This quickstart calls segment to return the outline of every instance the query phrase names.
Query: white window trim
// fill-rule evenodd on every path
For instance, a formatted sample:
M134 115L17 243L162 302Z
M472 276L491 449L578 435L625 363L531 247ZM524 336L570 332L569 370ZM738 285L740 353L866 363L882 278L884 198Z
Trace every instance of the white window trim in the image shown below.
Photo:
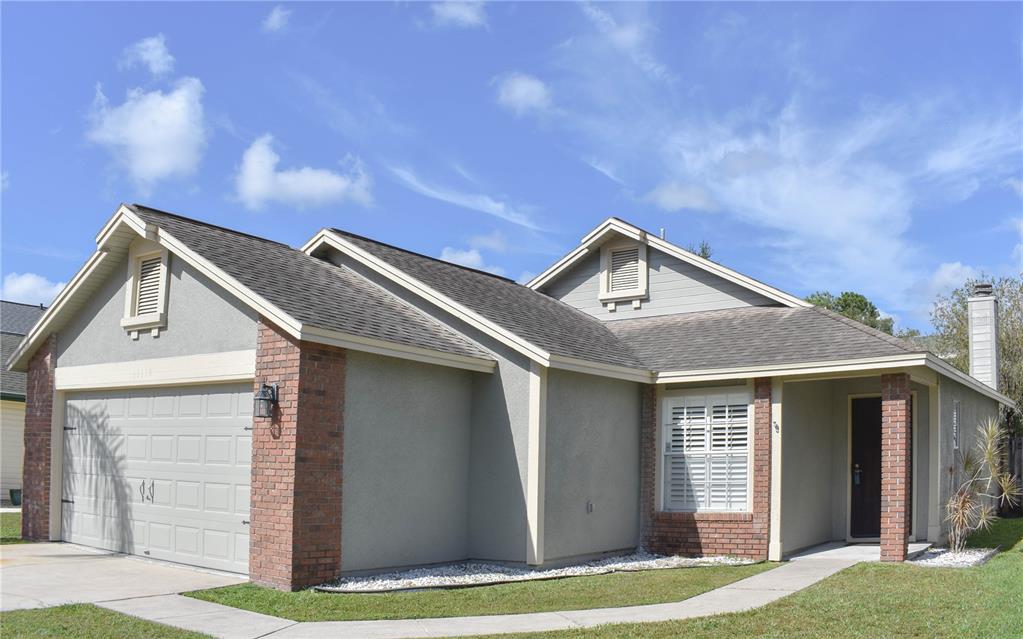
M648 277L647 244L630 240L625 241L609 242L601 247L600 260L600 287L599 300L603 303L612 303L620 301L638 300L648 296ZM612 292L610 288L611 270L611 253L618 250L638 248L638 276L639 286L633 289Z
M657 510L661 512L718 513L743 513L748 514L753 512L755 435L755 419L752 382L741 386L716 386L688 389L666 390L658 393L658 419L656 437L657 454L655 461L655 496ZM665 419L668 414L667 405L669 401L680 397L698 395L731 394L745 393L749 398L747 413L748 418L747 500L744 509L699 508L693 509L666 509L665 498L665 460L666 454L664 450Z
M137 339L139 330L150 330L153 336L158 336L160 328L166 325L166 303L169 278L169 254L167 250L154 242L139 239L130 246L128 259L124 314L120 322L121 327L128 331L133 339ZM137 288L142 261L156 257L160 257L160 278L156 312L139 315L134 311L137 298Z

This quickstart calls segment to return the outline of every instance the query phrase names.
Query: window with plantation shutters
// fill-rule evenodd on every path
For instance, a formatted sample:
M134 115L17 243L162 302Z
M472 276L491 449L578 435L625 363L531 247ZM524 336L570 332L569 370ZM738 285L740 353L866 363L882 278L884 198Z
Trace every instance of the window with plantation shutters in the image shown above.
M710 510L721 511L748 511L750 454L750 394L744 387L730 391L694 392L665 397L664 404L662 486L663 510L692 511Z
M162 260L160 256L156 256L140 260L136 291L135 315L140 316L159 312L159 299L162 280Z
M639 247L630 248L611 251L610 260L610 284L609 288L611 292L617 292L633 290L639 288Z

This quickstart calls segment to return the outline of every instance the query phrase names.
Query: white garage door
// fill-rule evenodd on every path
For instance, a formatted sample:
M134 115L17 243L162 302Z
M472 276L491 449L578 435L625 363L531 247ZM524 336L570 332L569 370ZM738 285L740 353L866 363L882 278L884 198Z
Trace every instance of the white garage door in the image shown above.
M66 396L62 514L62 538L66 541L194 565L247 574L248 570L252 387L248 384L84 392Z

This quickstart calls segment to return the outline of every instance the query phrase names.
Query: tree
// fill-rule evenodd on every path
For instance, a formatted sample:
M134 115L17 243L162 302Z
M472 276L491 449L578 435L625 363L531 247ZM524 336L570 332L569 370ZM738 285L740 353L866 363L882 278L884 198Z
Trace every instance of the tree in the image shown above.
M688 251L697 255L705 259L710 259L712 254L712 249L709 243L705 240L701 240L698 246L691 244L687 247Z
M1018 276L1003 277L993 280L994 291L999 303L999 390L1016 401L1016 410L1009 411L1007 418L1010 429L1016 433L1023 433L1023 419L1020 411L1023 407L1023 272ZM935 330L936 352L954 366L964 372L969 372L969 341L967 300L971 295L975 284L981 281L993 281L983 277L979 280L971 279L947 295L938 296L931 311L931 321Z
M893 334L894 327L892 317L882 317L876 306L861 294L853 292L844 292L837 296L825 291L818 291L808 296L805 300L815 305L838 313L866 325L889 334Z

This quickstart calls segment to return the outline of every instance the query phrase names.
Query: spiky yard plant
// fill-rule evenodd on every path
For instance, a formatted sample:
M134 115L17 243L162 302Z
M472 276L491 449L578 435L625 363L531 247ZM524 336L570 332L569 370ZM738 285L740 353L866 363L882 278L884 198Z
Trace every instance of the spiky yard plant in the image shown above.
M978 426L976 449L966 449L957 455L957 477L958 485L953 487L953 491L946 505L946 520L949 525L949 546L952 551L962 551L970 535L979 530L986 530L997 517L997 506L1015 507L1018 503L1022 492L1019 479L1001 469L1008 432L997 419L990 418Z

